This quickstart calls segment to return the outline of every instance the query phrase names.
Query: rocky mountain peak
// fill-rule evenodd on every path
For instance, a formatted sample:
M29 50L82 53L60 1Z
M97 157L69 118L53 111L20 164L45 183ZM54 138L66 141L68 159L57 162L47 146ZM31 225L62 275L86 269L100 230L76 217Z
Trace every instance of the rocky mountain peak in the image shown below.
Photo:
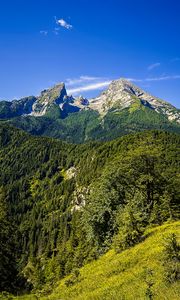
M102 116L106 114L111 110L118 111L130 107L135 103L139 103L144 106L148 107L154 110L159 113L166 115L170 121L175 121L180 123L180 112L174 106L169 103L151 95L146 92L129 81L125 79L121 78L122 79L112 81L107 89L101 93L98 97L90 100L90 108L98 111Z
M42 91L39 97L38 98L39 102L44 103L42 102L46 102L50 103L54 102L58 104L63 101L63 98L68 95L67 94L66 90L65 85L64 83L59 83L53 87Z
M37 97L37 101L34 104L32 108L32 112L31 115L37 116L41 116L45 114L47 110L47 108L53 104L57 104L59 105L68 97L67 94L66 90L65 85L64 83L60 83L51 88L43 90L40 95L41 96Z
M134 100L133 96L134 97L138 96L144 93L144 92L127 80L122 78L121 79L112 81L107 89L108 90L103 91L98 97L91 100L90 103L90 107L97 110L102 114L106 114L110 108L114 107L118 107L117 106L122 109L127 107L131 105Z
M10 102L1 102L0 113L1 118L31 115L36 117L45 115L46 113L53 116L54 112L58 115L64 118L72 113L84 110L93 110L98 111L102 118L107 114L124 110L124 109L130 113L139 110L145 110L150 109L160 114L164 115L166 119L180 123L180 111L169 103L151 95L131 82L126 79L121 78L121 79L112 81L106 90L101 93L98 97L89 100L81 96L75 98L72 96L67 95L66 89L64 83L60 83L48 89L43 90L38 97L28 97Z
M122 91L120 92L130 93L130 94L138 96L142 94L143 93L145 92L143 91L138 87L136 86L131 82L126 79L122 78L121 79L112 81L112 82L109 87L109 90L114 92L115 94L118 90L118 92Z

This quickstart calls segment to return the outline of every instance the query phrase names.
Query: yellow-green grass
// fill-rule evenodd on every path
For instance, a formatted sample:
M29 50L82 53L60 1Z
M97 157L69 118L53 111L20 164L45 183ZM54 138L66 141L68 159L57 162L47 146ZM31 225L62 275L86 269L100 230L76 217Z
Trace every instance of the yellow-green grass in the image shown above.
M148 285L152 285L150 289L154 299L161 300L161 299L176 300L180 299L180 284L177 282L169 285L164 279L165 270L163 264L164 238L170 234L175 233L180 243L180 222L173 222L149 229L146 233L146 237L144 241L134 247L122 252L123 253L116 254L114 250L111 250L99 259L96 261L90 263L80 269L80 274L77 278L70 275L59 282L51 295L42 296L37 298L43 300L111 300L121 300L132 299L132 300L151 299L147 296L148 292ZM30 295L29 298L23 297L15 298L17 299L26 300L37 299ZM74 281L73 285L69 285L70 280Z

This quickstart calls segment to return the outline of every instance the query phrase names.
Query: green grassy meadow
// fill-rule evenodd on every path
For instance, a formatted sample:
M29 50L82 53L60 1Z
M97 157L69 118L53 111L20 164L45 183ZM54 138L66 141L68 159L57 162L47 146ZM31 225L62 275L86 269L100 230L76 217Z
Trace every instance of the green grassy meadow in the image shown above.
M164 250L166 238L173 233L177 236L178 241L180 241L180 221L177 222L169 223L147 230L143 241L137 245L120 253L115 253L114 249L109 251L99 259L86 265L77 272L77 271L73 273L59 282L53 292L49 295L31 295L12 298L18 300L32 300L36 299L45 300L110 300L133 300L138 299L176 300L180 299L180 286L178 282L172 283L165 282L165 266Z

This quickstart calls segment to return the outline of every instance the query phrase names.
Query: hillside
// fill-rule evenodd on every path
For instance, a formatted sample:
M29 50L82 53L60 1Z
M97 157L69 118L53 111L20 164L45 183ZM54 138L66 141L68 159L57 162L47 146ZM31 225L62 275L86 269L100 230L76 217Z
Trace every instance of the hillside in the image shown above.
M111 250L98 260L87 265L79 270L79 275L76 277L72 275L62 280L54 291L51 296L43 297L39 299L47 299L51 300L60 299L75 299L79 300L98 299L116 300L125 299L150 299L150 293L152 293L152 299L164 299L175 300L180 299L180 287L178 282L172 282L171 284L166 281L166 269L164 265L168 266L168 263L165 257L165 252L167 240L170 234L176 234L180 243L180 222L176 222L153 228L147 231L145 236L145 240L138 245L119 254L115 253L115 251Z
M180 133L180 114L179 110L169 103L149 94L125 79L119 79L112 82L106 90L102 92L99 96L93 99L88 99L81 97L76 98L68 95L64 83L57 84L53 87L43 91L39 96L32 96L10 102L6 101L0 101L0 117L1 121L6 122L24 130L34 135L39 135L48 136L61 139L71 143L81 143L93 140L106 141L131 133L141 132L141 131L154 129L165 130L172 132Z
M135 246L120 253L111 250L99 259L86 265L85 267L75 271L69 276L57 283L52 294L49 295L45 292L34 295L18 297L13 297L10 299L19 300L33 300L37 299L42 300L60 300L58 299L69 300L87 300L94 299L92 300L105 299L109 300L132 299L142 299L175 300L180 299L180 289L179 282L172 280L170 283L167 279L167 270L172 273L180 267L180 263L175 267L173 260L167 261L167 251L168 247L171 243L173 234L175 235L180 246L180 222L173 223L169 223L147 230L144 236L144 241ZM7 297L3 297L0 299L7 299ZM42 293L46 293L45 297Z
M158 131L149 131L133 135L129 135L110 142L103 143L93 142L82 145L73 145L43 137L34 137L26 134L22 131L6 125L0 125L0 162L1 166L0 183L0 202L1 212L0 219L1 255L0 290L19 293L25 290L39 290L46 286L51 290L56 282L77 268L81 268L84 264L97 258L110 249L115 238L120 251L135 245L139 242L149 226L161 225L168 220L176 220L179 216L179 151L180 139L179 135Z

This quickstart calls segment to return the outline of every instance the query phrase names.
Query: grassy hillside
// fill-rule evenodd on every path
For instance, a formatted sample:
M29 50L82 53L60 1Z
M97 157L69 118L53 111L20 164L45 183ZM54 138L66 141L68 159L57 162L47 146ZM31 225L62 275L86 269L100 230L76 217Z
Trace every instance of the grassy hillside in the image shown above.
M116 254L113 249L106 254L97 261L90 263L80 270L80 275L76 279L72 275L62 280L51 296L42 298L43 300L47 299L51 300L64 299L91 300L89 299L97 300L104 299L102 300L139 299L151 299L148 296L148 287L151 285L152 299L164 299L175 300L180 299L180 287L179 282L172 284L165 283L165 268L163 265L163 258L167 235L174 233L177 235L180 243L180 222L175 222L151 229L146 232L146 239L138 245L119 254Z
M176 222L172 223L169 223L147 230L144 236L144 241L130 249L128 249L118 254L112 249L96 261L90 263L85 266L71 275L65 278L58 283L52 294L44 296L39 294L12 298L18 300L33 300L37 299L44 300L72 300L121 300L139 299L176 300L180 299L180 286L178 281L174 282L167 282L167 268L173 262L168 262L166 256L167 242L169 237L174 233L177 237L178 242L180 242L180 222Z

